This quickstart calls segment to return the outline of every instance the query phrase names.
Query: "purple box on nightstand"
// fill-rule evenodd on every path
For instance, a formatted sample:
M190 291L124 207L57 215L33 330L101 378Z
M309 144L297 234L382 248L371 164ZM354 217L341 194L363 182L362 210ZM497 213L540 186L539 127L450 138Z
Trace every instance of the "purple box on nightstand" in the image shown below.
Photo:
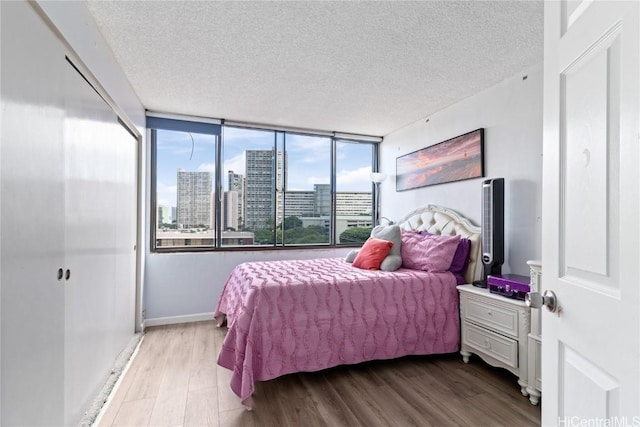
M530 292L530 277L521 275L511 274L504 274L500 275L487 275L487 286L490 292L510 298L521 300L525 300L525 295Z

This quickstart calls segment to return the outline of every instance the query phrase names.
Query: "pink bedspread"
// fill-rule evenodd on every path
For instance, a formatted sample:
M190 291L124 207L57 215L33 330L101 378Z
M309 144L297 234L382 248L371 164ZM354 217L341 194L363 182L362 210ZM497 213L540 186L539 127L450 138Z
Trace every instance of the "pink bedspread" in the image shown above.
M412 354L450 353L458 350L459 342L458 296L455 277L450 273L430 273L402 268L395 272L359 270L340 258L292 261L251 262L238 265L227 279L215 313L219 325L226 314L228 331L218 358L218 364L233 371L230 387L249 407L255 381L269 380L288 373L320 370L331 367L377 359L389 359Z

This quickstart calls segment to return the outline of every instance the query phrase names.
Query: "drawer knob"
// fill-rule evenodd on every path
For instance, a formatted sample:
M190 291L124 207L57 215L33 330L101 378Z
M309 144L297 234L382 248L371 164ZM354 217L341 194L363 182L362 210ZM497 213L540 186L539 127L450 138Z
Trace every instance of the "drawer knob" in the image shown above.
M492 312L490 311L487 312L488 316L492 316Z
M491 344L489 340L487 339L485 339L484 344L484 348L489 349L491 348Z

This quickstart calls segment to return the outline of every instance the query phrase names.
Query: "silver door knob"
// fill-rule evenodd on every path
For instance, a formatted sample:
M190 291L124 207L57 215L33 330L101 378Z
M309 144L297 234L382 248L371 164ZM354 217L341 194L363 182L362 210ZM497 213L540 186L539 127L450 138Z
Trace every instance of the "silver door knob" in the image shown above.
M544 306L546 306L549 311L553 313L557 311L558 307L557 298L554 292L550 290L546 290L542 296L540 293L534 292L527 293L525 296L525 302L528 307L537 308Z

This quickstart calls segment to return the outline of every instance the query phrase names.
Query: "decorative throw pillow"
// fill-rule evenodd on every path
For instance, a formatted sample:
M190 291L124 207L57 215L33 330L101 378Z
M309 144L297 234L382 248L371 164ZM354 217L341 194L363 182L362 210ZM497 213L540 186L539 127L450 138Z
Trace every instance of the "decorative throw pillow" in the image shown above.
M456 251L453 258L449 271L453 273L456 279L458 285L466 283L465 282L464 276L468 267L471 247L471 242L469 239L461 237ZM420 231L420 235L434 235L426 231Z
M354 266L362 269L371 270L379 270L381 264L393 246L392 242L372 237L370 237L359 251L353 262Z
M461 238L453 258L451 265L449 269L456 277L458 285L466 283L465 282L464 276L468 267L471 244L470 240L466 238Z
M385 271L394 271L402 266L401 249L402 240L400 227L397 225L378 225L372 229L370 236L376 238L389 241L393 243L393 245L387 256L380 265L379 269ZM347 262L353 262L360 250L352 250L346 255L345 260Z
M435 272L443 272L449 270L451 265L460 240L460 236L446 236L427 234L422 236L420 233L411 231L402 231L402 244L401 249L402 263L404 267L414 269Z

